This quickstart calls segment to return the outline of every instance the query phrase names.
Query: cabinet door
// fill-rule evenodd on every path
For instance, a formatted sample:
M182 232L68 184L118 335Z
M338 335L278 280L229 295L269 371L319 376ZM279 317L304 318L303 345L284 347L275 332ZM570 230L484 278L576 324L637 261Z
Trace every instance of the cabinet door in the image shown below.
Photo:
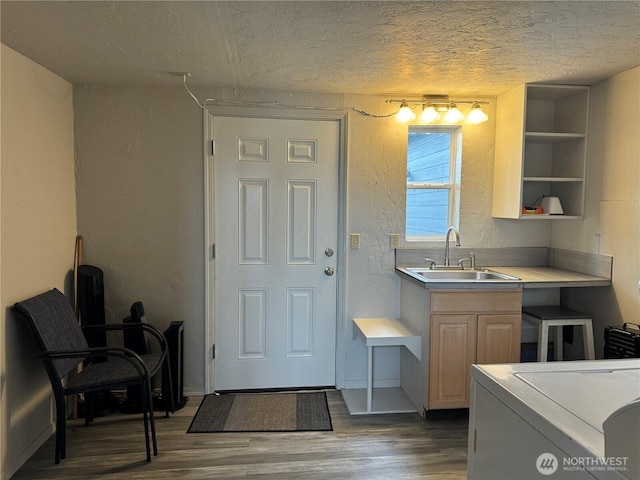
M464 408L469 407L470 369L476 358L476 335L477 321L475 315L431 315L431 326L429 380L429 409L450 408Z
M475 363L481 364L502 363L520 363L521 314L505 315L496 315L484 314L478 316L477 337L477 360Z

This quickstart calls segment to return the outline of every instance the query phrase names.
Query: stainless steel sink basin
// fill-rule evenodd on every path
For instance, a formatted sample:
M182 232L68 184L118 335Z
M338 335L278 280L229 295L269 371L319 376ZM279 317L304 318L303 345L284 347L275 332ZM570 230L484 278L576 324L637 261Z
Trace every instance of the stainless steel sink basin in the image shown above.
M405 268L406 273L412 274L417 278L423 277L427 281L432 282L436 281L441 282L482 282L517 281L521 279L516 277L487 269L461 270L450 269L444 270L440 270L436 269L432 270L421 268Z

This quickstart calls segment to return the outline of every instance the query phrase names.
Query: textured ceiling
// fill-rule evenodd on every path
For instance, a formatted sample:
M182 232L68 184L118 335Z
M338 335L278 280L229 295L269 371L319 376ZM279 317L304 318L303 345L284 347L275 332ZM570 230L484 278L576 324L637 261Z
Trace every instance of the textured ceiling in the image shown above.
M190 86L248 88L314 92L382 94L434 93L496 95L518 84L536 81L590 84L640 64L640 1L497 2L421 1L293 1L285 2L263 1L181 1L175 2L131 1L18 2L0 1L1 38L2 42L73 83L165 85L180 83L181 78L167 75L168 71L191 72Z

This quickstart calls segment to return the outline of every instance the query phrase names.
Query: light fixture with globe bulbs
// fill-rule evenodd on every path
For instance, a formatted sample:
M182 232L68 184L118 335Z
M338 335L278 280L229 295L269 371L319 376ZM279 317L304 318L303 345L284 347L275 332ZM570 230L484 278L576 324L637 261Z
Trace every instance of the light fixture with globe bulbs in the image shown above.
M426 124L433 123L442 119L446 123L453 124L463 122L466 117L466 122L472 124L477 124L482 123L488 120L488 115L482 109L482 104L489 104L485 101L469 100L454 100L446 95L423 95L421 100L398 100L388 99L385 103L396 104L400 104L400 108L396 115L396 119L400 122L407 123L416 119L416 113L411 109L419 105L423 106L420 116L420 122ZM470 112L466 115L458 109L458 105L471 105Z

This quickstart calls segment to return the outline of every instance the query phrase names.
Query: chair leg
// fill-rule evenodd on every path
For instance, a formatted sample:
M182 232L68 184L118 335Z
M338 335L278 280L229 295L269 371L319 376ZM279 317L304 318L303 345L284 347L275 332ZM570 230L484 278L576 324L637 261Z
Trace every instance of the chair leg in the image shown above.
M85 396L85 426L89 426L93 422L94 418L95 401L95 397L94 393L85 393L84 398Z
M60 428L61 430L60 422L56 420L56 428L55 445L54 462L56 465L60 463L61 459L61 445L64 440L61 437Z
M63 405L58 412L57 415L59 415L60 420L57 424L57 430L59 430L59 443L58 451L60 459L66 459L66 409L62 401Z
M145 381L143 380L140 385L141 389L141 395L143 419L145 435L146 454L147 462L151 461L150 447L149 434L149 429L147 408L148 402L147 395L147 391L145 385Z
M60 398L56 396L55 400L56 406L56 426L54 464L59 464L61 459L64 459L66 455L66 407L64 397Z
M151 386L151 382L150 378L146 378L147 398L147 407L149 411L149 417L151 432L153 448L154 456L157 456L158 451L157 446L156 434L155 429L154 412L152 392Z
M163 383L162 388L164 400L165 412L167 418L169 417L169 413L175 413L174 397L173 393L173 389L169 356L167 355L164 362L163 371L162 381Z

